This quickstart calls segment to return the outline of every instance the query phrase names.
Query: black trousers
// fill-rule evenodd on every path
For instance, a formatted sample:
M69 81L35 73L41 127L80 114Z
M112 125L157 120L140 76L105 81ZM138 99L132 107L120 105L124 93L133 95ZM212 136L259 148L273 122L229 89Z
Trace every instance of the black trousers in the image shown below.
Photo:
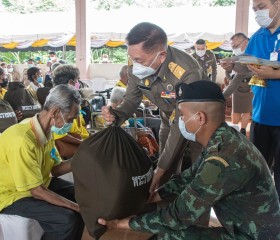
M82 219L80 214L70 209L58 206L48 203L45 201L36 199L32 197L26 197L28 198L23 198L15 202L11 205L4 209L1 213L14 215L18 215L24 217L34 219L38 221L44 231L43 240L80 240L82 236L84 227L84 223ZM74 196L74 188L73 184L69 182L59 178L52 178L50 185L48 189L70 200L75 201Z
M256 122L252 121L251 127L250 130L250 139L253 143L263 155L270 169L272 169L272 165L273 166L275 186L279 197L280 197L280 126L271 126L260 124Z

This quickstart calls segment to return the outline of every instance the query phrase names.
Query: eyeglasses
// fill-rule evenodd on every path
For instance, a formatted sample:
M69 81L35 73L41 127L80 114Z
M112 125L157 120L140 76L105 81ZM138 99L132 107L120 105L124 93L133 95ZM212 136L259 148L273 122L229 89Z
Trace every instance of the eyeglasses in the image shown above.
M244 38L239 44L233 47L233 49L236 49L240 47L245 40Z

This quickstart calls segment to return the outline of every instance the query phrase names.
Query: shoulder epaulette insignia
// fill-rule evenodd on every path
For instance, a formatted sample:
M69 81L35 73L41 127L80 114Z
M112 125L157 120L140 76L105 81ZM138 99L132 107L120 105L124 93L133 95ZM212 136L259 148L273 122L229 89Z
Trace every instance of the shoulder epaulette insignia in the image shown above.
M184 74L186 71L186 70L182 68L182 67L177 64L173 62L170 62L168 65L168 67L173 74L174 74L177 79L181 79L181 78Z
M230 166L229 165L227 162L227 161L220 157L216 156L211 156L205 160L205 162L208 161L214 160L218 161L224 165L226 167Z
M144 84L147 88L150 84L150 82L147 78L144 83Z

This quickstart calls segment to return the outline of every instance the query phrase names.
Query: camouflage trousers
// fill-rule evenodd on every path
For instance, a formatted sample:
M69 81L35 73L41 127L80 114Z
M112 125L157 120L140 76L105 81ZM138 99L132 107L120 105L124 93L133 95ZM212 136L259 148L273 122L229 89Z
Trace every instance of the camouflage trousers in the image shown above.
M234 238L230 236L226 230L222 227L191 227L189 228L184 230L165 232L158 233L157 238L159 240L238 240L243 240L252 239L250 238L242 237L238 238L234 237Z

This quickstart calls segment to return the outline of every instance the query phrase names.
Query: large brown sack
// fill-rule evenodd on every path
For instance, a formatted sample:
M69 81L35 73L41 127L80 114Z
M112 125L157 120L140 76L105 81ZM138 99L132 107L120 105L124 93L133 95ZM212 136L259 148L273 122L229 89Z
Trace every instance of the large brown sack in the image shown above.
M30 93L24 86L23 83L19 82L10 82L9 85L8 90L5 95L4 99L9 102L13 109L21 111L22 115L22 116L21 120L32 117L37 113L41 112L41 107L39 103Z
M1 133L9 127L17 123L17 120L16 115L12 108L8 102L2 99L0 99L0 133Z
M84 220L90 235L98 239L105 231L105 227L98 224L97 219L101 217L107 220L126 217L136 213L142 210L149 195L149 188L153 173L152 163L144 151L132 137L119 127L111 126L91 136L81 144L73 158L72 165L75 187L75 197L80 207L81 214Z

